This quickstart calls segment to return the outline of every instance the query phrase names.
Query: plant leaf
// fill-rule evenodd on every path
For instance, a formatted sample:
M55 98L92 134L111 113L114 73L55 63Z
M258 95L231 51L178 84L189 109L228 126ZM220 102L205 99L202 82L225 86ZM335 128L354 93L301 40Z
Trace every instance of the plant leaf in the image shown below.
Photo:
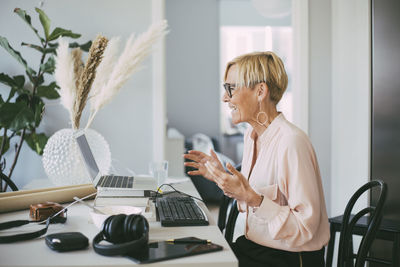
M30 48L32 48L42 53L46 54L51 53L56 54L55 51L56 53L56 48L52 47L46 48L44 49L43 47L33 44L23 42L22 41L21 46L26 46Z
M13 131L18 131L29 126L34 124L34 115L31 109L27 106L25 102L17 102L15 103L4 103L0 108L0 125L9 129Z
M44 51L43 47L33 44L23 42L22 41L21 46L26 46L30 48L32 48L42 53L44 52Z
M6 137L5 145L2 152L3 152L3 154L8 151L10 144L9 139L10 138ZM0 136L0 148L1 150L1 145L3 141L3 136Z
M78 47L82 49L83 51L88 52L92 44L92 41L89 41L83 44L79 44L76 42L71 43L69 44L69 48L76 48ZM58 43L48 43L49 47L44 50L45 54L50 53L56 54L56 50L58 47Z
M0 46L1 46L12 56L20 63L24 66L26 70L31 76L36 74L35 71L28 66L26 61L24 60L19 52L13 49L10 45L8 41L5 37L0 36Z
M19 76L14 76L13 79L14 80L16 85L18 86L16 87L23 88L25 84L25 79L24 75L17 75Z
M27 74L28 76L30 81L34 84L37 84L35 85L39 86L44 83L44 80L43 75L39 76L29 76L28 72Z
M57 27L56 27L50 35L48 39L48 41L51 41L56 39L61 36L66 37L70 37L75 39L80 37L81 35L82 34L77 34L72 32L72 31L64 29Z
M35 112L34 110L35 120L35 126L37 127L39 126L43 116L45 108L45 105L43 101L39 98L40 100L35 106Z
M8 99L9 99L13 97L15 93L16 92L18 92L20 94L29 92L28 90L24 89L25 79L25 78L23 75L15 76L12 78L9 76L3 73L0 73L0 83L2 83L11 87L10 97L9 95Z
M34 129L34 128L39 126L42 118L43 117L44 107L45 106L44 102L40 97L36 95L32 97L27 94L22 94L17 97L16 102L21 102L25 104L25 105L29 107L34 115L34 124L29 126L28 128L30 129Z
M11 77L4 73L0 73L0 82L11 87L16 86L15 82Z
M40 68L43 72L51 74L54 72L55 68L55 60L53 55L51 55L47 61L47 62L41 65Z
M26 135L25 136L25 140L29 147L33 150L38 154L41 155L43 154L43 150L47 142L48 138L44 133L42 133L38 134L34 132L31 133Z
M56 55L56 48L46 48L44 51L45 54L47 54L51 53L55 55Z
M37 88L37 92L36 95L40 97L44 97L50 99L56 99L60 97L60 96L56 89L55 89L57 86L56 82L53 82L46 86L40 86Z
M21 94L17 97L15 102L24 102L26 106L29 106L29 102L30 100L29 95L25 93L26 94Z
M7 85L11 87L18 87L23 88L23 87L25 83L25 77L22 75L15 76L12 78L6 74L2 73L0 73L0 82Z
M92 41L91 40L83 44L79 44L75 42L74 43L70 43L69 46L70 48L74 48L78 47L82 50L86 52L88 52L92 44Z
M39 13L39 18L44 30L45 35L46 39L47 40L49 36L50 24L51 21L50 20L43 10L39 9L40 8L35 8L36 12Z
M44 40L39 34L37 29L32 26L31 22L31 18L26 12L26 11L19 8L15 8L14 11L16 13L26 22L35 33L38 38L39 38L42 43L44 42Z

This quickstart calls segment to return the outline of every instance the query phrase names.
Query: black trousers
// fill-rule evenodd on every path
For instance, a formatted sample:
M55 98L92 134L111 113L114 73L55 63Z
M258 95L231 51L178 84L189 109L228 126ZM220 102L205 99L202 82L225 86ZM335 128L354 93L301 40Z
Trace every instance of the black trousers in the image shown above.
M288 267L325 267L324 255L325 247L317 251L293 252L270 248L253 242L245 238L245 236L240 236L232 245L232 249L239 261L239 267Z

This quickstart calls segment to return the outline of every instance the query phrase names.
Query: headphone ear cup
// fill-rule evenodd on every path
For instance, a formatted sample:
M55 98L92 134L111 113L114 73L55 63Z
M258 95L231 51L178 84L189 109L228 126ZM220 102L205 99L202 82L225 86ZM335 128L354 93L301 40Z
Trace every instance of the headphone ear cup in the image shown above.
M147 248L149 237L149 225L147 219L141 215L128 215L120 214L108 217L103 224L103 230L94 237L93 242L93 247L96 253L107 256L123 255L134 252L142 251ZM99 244L103 239L114 244L112 245Z
M140 215L139 215L137 220L139 221L136 224L136 228L135 230L136 236L138 239L144 236L146 238L146 242L148 242L149 234L149 225L147 220L144 216Z
M114 215L109 217L105 222L103 228L103 234L106 240L112 243L117 244L121 243L125 241L123 224L127 216L124 214L117 214L119 215Z
M131 228L134 228L135 221L136 219L136 215L128 215L125 219L124 226L125 240L128 241L136 240L137 238L134 229Z
M115 216L113 215L108 217L107 217L103 223L101 232L99 232L103 235L104 239L105 240L109 240L109 238L110 238L108 233L110 232L108 231L107 231L109 223L109 221Z

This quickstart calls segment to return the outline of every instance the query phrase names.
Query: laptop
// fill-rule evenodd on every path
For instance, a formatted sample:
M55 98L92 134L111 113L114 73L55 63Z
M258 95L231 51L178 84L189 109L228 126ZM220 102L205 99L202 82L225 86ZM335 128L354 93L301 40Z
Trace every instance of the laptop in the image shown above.
M101 174L85 135L83 131L79 131L74 136L76 140L84 163L90 178L93 184L103 196L125 196L123 195L132 196L145 196L150 193L149 190L156 190L156 181L153 177L144 175L124 176L112 174L106 175Z

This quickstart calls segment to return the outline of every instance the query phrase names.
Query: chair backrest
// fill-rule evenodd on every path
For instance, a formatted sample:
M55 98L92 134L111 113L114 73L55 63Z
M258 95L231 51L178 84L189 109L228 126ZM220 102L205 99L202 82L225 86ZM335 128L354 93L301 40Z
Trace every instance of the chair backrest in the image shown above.
M226 240L230 244L232 244L233 240L234 231L236 223L237 218L239 213L237 206L237 201L224 195L221 200L221 201L218 218L218 226L221 232L225 231L224 235Z
M369 213L369 218L366 232L363 236L355 258L356 258L355 267L359 267L364 266L367 255L373 241L380 225L382 219L383 207L386 199L387 191L387 186L382 180L375 180L367 183L357 190L348 203L345 209L341 229L338 257L338 267L353 266L353 262L354 256L352 250L352 235L354 226L360 218ZM379 196L376 207L370 206L363 209L353 216L351 213L356 202L364 192L373 188L378 186L379 192Z
M236 199L233 199L230 205L230 209L226 225L225 230L225 234L224 234L226 241L227 239L228 244L232 244L233 243L233 239L235 227L237 219L239 212L237 207L237 203Z
M218 226L221 232L225 231L225 235L224 233L225 238L229 244L232 244L233 240L234 230L236 224L236 220L238 216L239 212L237 206L237 202L236 200L231 198L224 195L223 195L220 201L219 213L218 218ZM241 164L240 164L235 167L239 172L241 169Z

